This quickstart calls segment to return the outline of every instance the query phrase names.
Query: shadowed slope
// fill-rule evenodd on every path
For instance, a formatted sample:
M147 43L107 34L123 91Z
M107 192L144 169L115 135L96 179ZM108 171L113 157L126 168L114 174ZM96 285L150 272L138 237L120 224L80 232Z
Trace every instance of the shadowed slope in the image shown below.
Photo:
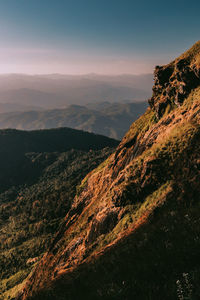
M60 226L66 213L69 209L76 192L76 187L81 181L87 173L96 167L112 153L118 142L105 137L65 128L60 129L28 132L13 130L4 130L0 131L0 161L1 165L0 174L0 287L0 298L9 299L9 295L13 296L19 287L14 286L21 283L47 249L54 234Z

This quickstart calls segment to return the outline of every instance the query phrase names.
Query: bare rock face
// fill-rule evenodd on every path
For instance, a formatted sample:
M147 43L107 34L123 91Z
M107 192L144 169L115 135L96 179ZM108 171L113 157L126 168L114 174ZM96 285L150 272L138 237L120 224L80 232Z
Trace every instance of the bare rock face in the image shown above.
M161 118L165 112L167 107L170 109L175 105L178 106L182 105L182 104L191 91L195 88L200 84L200 71L195 65L191 66L189 61L185 59L181 59L165 66L156 66L154 73L154 79L153 94L149 101L150 107L156 111L158 118Z
M97 237L101 235L101 234L105 234L111 231L116 225L118 220L118 216L117 211L116 209L106 209L102 211L101 211L92 222L90 227L86 241L87 243L91 243L95 241Z

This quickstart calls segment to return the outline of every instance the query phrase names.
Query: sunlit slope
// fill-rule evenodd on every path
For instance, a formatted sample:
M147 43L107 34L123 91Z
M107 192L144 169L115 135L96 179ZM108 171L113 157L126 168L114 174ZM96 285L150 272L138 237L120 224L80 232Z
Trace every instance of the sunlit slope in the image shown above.
M24 290L19 298L24 299L158 299L178 299L180 293L192 299L199 296L199 285L198 280L200 272L199 258L200 234L200 201L200 82L199 75L187 55L183 67L178 69L177 65L182 58L171 63L175 78L163 75L166 67L159 68L159 78L157 78L158 67L155 72L155 85L152 97L150 101L151 106L144 115L134 122L114 154L98 167L87 175L79 187L71 209L65 219L65 223L53 241L48 251L37 265ZM177 101L178 90L184 81L187 92L181 92L181 101ZM164 98L172 87L174 91L171 95L170 102L165 105ZM191 85L191 75L195 80L195 86ZM184 72L190 76L184 76Z

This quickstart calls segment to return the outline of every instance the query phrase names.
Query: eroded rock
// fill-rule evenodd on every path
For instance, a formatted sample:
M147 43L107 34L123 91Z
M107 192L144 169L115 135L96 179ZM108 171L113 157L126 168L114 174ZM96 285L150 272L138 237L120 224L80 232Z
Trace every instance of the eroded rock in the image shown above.
M188 61L189 60L181 59L176 62L170 64L166 66L156 66L154 73L154 85L152 89L153 90L153 94L149 101L150 107L156 111L158 118L161 118L165 112L167 107L170 109L175 105L177 106L181 106L187 96L188 96L192 89L196 88L200 83L200 73L199 69L194 66L191 66Z
M97 237L103 234L105 234L112 230L115 226L117 223L118 217L118 213L116 209L107 209L102 211L92 220L86 241L86 243L91 243L95 241Z

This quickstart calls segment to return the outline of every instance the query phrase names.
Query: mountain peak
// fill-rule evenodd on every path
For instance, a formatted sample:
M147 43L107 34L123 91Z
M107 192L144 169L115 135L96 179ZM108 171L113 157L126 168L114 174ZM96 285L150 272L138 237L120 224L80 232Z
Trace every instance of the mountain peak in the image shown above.
M188 61L189 63L190 61L191 66L195 66L194 65L198 68L200 68L200 40L196 42L192 47L177 58L176 60L180 60L184 59Z

